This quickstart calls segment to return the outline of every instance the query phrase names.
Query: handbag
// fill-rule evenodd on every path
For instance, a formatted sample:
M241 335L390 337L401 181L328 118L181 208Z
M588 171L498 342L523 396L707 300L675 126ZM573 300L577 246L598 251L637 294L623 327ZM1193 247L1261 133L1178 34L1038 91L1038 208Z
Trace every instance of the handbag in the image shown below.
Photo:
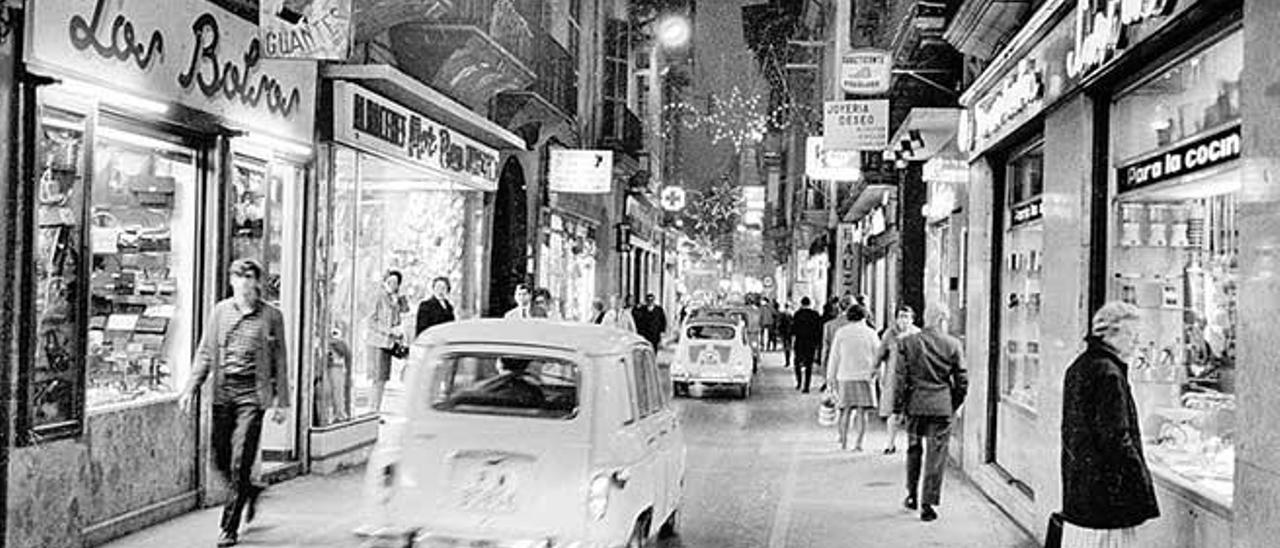
M401 342L393 342L390 352L393 358L400 359L404 359L408 357L409 353L409 347Z
M1045 548L1061 548L1062 543L1063 525L1063 519L1061 514L1057 512L1053 512L1049 516Z

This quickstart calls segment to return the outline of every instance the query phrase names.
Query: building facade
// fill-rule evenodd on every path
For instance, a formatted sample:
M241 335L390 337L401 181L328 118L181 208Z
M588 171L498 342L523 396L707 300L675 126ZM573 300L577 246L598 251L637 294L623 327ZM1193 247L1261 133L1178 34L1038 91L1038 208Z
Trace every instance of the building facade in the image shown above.
M959 143L969 156L966 349L971 373L971 398L965 406L963 467L987 494L1028 529L1042 535L1048 514L1061 506L1061 480L1056 455L1059 450L1063 371L1080 350L1090 314L1106 301L1123 299L1141 309L1141 342L1129 370L1162 515L1138 530L1141 546L1267 546L1275 539L1275 415L1268 364L1275 359L1264 325L1276 306L1272 259L1277 194L1268 180L1274 168L1276 132L1266 121L1275 113L1264 92L1277 73L1264 52L1276 52L1277 41L1266 29L1277 22L1274 8L1228 1L1147 2L1044 1L1025 14L1024 24L1000 49L984 50L1001 27L971 19L947 33L959 50L990 60L965 92ZM961 14L981 14L981 2L969 2Z

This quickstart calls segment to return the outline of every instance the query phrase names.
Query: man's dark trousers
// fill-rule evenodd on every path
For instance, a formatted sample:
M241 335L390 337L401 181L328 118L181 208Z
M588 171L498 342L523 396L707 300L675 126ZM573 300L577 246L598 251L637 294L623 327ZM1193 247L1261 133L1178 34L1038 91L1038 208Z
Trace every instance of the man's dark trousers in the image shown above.
M212 446L215 466L233 491L232 497L224 506L221 523L221 530L234 533L238 531L243 510L258 488L252 484L251 477L253 466L259 446L264 411L257 403L230 402L213 405Z
M914 498L919 494L919 501L934 507L940 503L940 495L947 455L951 426L951 417L934 416L913 416L908 418L907 480L906 485L908 494ZM924 481L922 487L920 483L922 456L926 442L929 449L923 459Z
M817 348L809 348L798 345L795 349L795 366L794 370L797 388L807 392L810 388L811 380L814 362L817 352Z

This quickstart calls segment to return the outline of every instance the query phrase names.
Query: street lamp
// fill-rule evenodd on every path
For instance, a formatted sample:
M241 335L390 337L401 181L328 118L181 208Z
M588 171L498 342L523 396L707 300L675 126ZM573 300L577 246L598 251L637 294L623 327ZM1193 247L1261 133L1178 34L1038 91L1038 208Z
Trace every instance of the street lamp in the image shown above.
M672 14L664 16L658 20L655 26L655 35L660 45L667 49L675 49L684 47L689 41L692 35L692 29L689 20L681 15Z

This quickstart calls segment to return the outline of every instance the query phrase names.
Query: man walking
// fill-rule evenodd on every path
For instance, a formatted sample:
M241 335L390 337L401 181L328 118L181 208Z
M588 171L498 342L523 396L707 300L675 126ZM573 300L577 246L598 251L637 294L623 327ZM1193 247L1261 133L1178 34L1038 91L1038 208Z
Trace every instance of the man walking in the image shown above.
M284 409L289 407L288 371L283 316L278 309L261 300L260 282L263 272L261 265L252 259L239 259L231 265L230 274L233 296L216 304L200 341L191 378L178 399L183 412L189 411L194 397L212 372L212 448L215 466L234 492L231 499L224 505L218 547L237 545L242 510L247 521L252 520L257 499L263 489L252 484L251 475L260 440L264 409L274 407L273 422L282 423L286 417Z
M655 303L655 295L651 293L646 295L644 304L633 311L635 326L638 333L649 342L656 352L659 348L662 334L666 331L667 322L664 310Z
M784 357L784 368L790 367L792 355L792 315L790 311L790 303L783 305L778 312L775 323L775 327L776 337L780 340Z
M959 341L947 333L949 314L946 306L935 304L926 311L926 325L922 331L904 338L898 343L900 359L896 368L894 414L906 414L908 439L907 462L907 496L903 504L913 511L920 502L921 520L928 522L938 518L935 508L939 503L948 443L953 416L962 403L967 392L968 382ZM928 447L923 463L924 471L923 487L920 486L922 459L926 443Z
M807 296L800 300L801 307L795 314L791 325L794 341L796 389L805 393L809 392L813 366L817 352L821 349L823 328L822 318L816 311L810 308L811 302Z

